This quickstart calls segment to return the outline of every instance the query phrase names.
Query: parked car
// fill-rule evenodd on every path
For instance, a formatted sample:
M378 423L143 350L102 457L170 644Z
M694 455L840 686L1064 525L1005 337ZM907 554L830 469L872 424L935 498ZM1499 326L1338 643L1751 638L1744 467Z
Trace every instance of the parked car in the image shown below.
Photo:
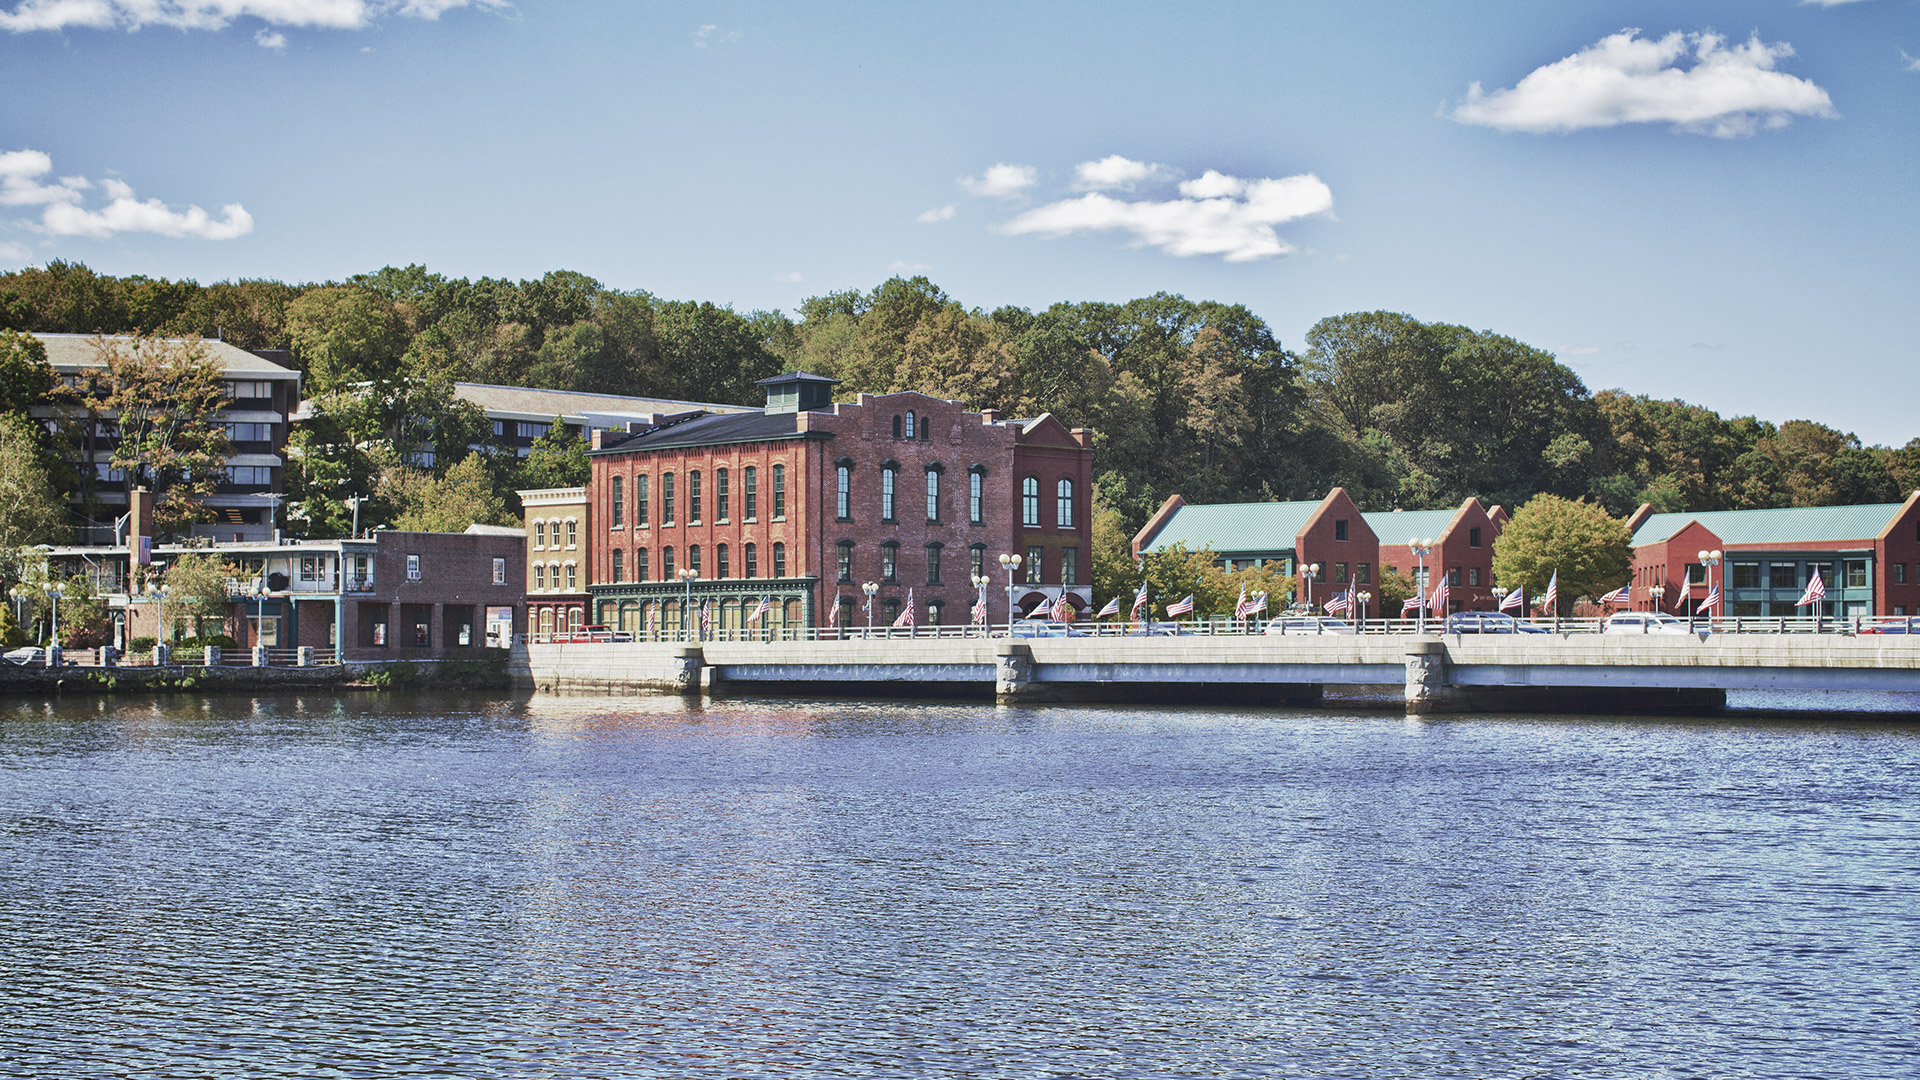
M1666 613L1654 612L1621 612L1610 616L1602 626L1601 633L1611 635L1637 635L1652 634L1683 635L1695 633L1686 622Z
M1327 617L1283 615L1275 618L1267 624L1264 633L1268 635L1321 635L1325 634L1354 635L1358 632L1352 624L1340 619Z
M1091 636L1087 631L1076 628L1069 624L1051 621L1019 620L1014 623L1011 636L1015 638L1047 638L1086 637Z
M1862 628L1858 633L1865 634L1891 634L1895 635L1920 634L1920 616L1907 616L1905 617L1891 617Z
M0 654L0 658L17 665L28 666L45 665L47 657L45 649L35 646L27 646L13 649Z
M1443 633L1452 634L1468 634L1491 633L1508 634L1517 633L1544 634L1550 631L1533 623L1504 613L1494 612L1459 612L1448 616L1444 624Z

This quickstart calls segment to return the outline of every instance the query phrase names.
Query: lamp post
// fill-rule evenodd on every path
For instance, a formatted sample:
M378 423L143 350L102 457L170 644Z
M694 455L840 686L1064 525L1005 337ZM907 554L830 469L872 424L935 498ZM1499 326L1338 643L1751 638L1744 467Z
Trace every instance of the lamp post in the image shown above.
M676 575L684 582L684 596L682 618L682 640L689 640L691 636L690 629L692 625L691 596L691 585L693 580L698 577L698 571L687 567L683 567L676 570Z
M1006 588L1009 602L1008 629L1009 639L1013 636L1015 615L1014 596L1015 591L1014 576L1022 561L1022 557L1017 554L1000 554L998 560L1007 573L1008 584Z
M51 605L51 613L49 647L59 646L58 629L58 601L64 593L64 583L48 583L43 586L44 593L49 597Z
M1656 584L1649 587L1649 594L1651 598L1653 606L1653 610L1656 614L1661 611L1661 602L1666 590L1664 585Z
M1424 634L1427 594L1427 576L1425 560L1432 550L1435 541L1431 537L1413 541L1411 546L1418 559L1418 570L1416 576L1416 587L1421 603L1416 610L1417 621L1416 632Z
M1320 563L1311 563L1302 568L1305 581L1305 602L1310 612L1312 608L1312 600L1311 589L1313 581L1322 568Z
M1369 591L1361 591L1355 594L1353 598L1358 607L1359 630L1365 631L1367 605L1373 597Z
M155 646L156 650L165 642L164 601L169 591L169 586L148 581L145 592L150 601L155 604L156 620Z
M990 582L989 576L983 571L970 573L970 580L977 592L977 602L982 613L980 621L984 634L986 629L985 608L985 598L987 586Z
M868 636L870 636L873 625L873 600L879 589L878 583L869 581L864 583L860 587L866 598L865 603Z
M1495 612L1501 611L1501 605L1504 598L1511 590L1498 586L1493 586L1490 591L1495 600L1496 605Z
M1723 554L1720 549L1698 551L1698 555L1703 567L1703 583L1707 588L1708 595L1712 595L1713 568L1721 563ZM1690 612L1689 629L1693 629L1693 620L1700 610L1697 601ZM1724 594L1718 603L1724 605L1726 601ZM1708 618L1710 628L1712 616Z

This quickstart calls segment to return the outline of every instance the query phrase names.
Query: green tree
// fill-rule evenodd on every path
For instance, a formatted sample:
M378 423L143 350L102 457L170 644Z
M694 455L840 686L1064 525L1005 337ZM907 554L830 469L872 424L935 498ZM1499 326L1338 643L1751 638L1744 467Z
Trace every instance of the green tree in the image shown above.
M61 642L64 647L76 649L92 648L111 643L113 626L107 603L99 594L91 577L78 575L64 581L58 608Z
M30 406L42 401L55 384L56 376L47 361L44 345L35 337L26 333L0 329L0 414L24 414Z
M224 633L224 622L230 612L228 582L240 575L237 567L210 554L188 553L176 557L166 570L162 579L168 590L165 606L167 616L175 621L175 627L183 620L195 629L193 636L204 636L200 630L209 622L219 620ZM177 640L179 635L171 632L161 635L168 640Z
M111 466L122 471L126 488L144 484L154 495L155 526L162 534L182 530L199 517L203 500L214 491L231 450L223 418L227 402L223 366L210 358L200 341L138 337L125 346L96 338L96 345L105 358L110 383L99 409L112 417L120 436L111 456Z
M1557 572L1557 601L1560 614L1570 612L1574 601L1583 596L1598 596L1627 582L1631 560L1630 535L1623 521L1610 515L1596 503L1540 494L1518 509L1494 543L1493 569L1496 582L1508 588L1525 588L1529 596L1540 596Z
M515 523L504 500L498 495L484 461L478 455L470 455L438 477L424 470L391 468L381 477L381 491L396 509L393 527L406 531L462 533L471 524L510 525Z
M546 434L533 442L527 456L520 460L515 485L525 490L584 486L590 478L591 472L586 441L566 429L560 417L555 416Z
M1390 618L1399 618L1402 605L1415 594L1415 584L1411 578L1390 567L1382 567L1374 590L1375 599L1370 607L1371 617Z
M394 376L407 344L406 328L394 303L367 288L331 286L310 290L287 307L286 331L294 356L303 365L315 392L334 389L348 384Z
M59 541L64 533L65 505L53 488L44 460L38 428L23 416L0 414L0 550L10 550Z

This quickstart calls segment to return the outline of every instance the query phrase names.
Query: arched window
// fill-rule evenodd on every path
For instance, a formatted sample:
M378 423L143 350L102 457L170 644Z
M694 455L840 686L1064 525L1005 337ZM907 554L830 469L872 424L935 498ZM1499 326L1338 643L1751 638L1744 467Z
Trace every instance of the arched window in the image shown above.
M747 542L744 546L743 559L743 576L748 579L758 578L757 544Z
M689 470L687 478L688 518L690 523L699 524L702 520L702 476L700 470Z
M1073 494L1073 481L1063 478L1058 481L1056 491L1057 526L1061 528L1072 528L1074 519Z
M888 466L881 469L882 504L882 520L888 522L895 521L895 483L897 471L894 467Z
M577 634L581 628L583 617L582 611L579 607L569 608L567 615L568 627L570 634Z
M892 434L894 438L898 439L902 437L902 418L896 414L892 421Z
M936 600L927 602L927 621L930 626L942 626L943 602Z
M567 562L565 566L566 587L567 591L572 592L577 591L576 564L572 562Z
M534 563L534 587L536 591L545 591L546 569L544 563Z
M773 546L773 564L772 577L777 578L783 578L787 577L786 546L783 542L776 542Z
M786 468L784 464L777 464L772 467L773 499L772 516L774 520L784 520L786 513Z
M730 560L729 545L723 543L716 546L715 577L719 579L725 579L729 577L730 567Z
M1039 487L1037 478L1030 476L1022 479L1022 525L1029 527L1040 527L1039 497Z
M983 523L983 500L985 467L977 464L969 468L969 523L978 525Z
M701 550L699 545L689 545L686 554L686 567L697 576L701 576L702 565L701 560Z
M889 627L898 617L901 601L896 598L887 598L883 604L883 623Z
M534 521L534 546L536 550L545 549L546 531L546 523L544 519Z
M916 420L915 413L911 410L906 413L905 422L904 437L910 440L916 438Z
M675 552L673 546L665 546L662 551L661 581L672 581L676 579L675 560Z
M576 519L568 518L565 523L566 537L566 548L571 549L576 547L577 535L576 537L577 525Z
M611 479L611 517L610 528L621 528L624 524L624 477L616 476Z
M938 522L940 518L939 507L940 485L940 470L936 468L928 468L925 473L926 489L926 513L928 522Z
M636 528L649 527L649 477L643 474L636 477L634 490L635 496L635 508L634 523Z
M649 581L649 550L643 547L636 549L635 554L634 581L639 582Z
M939 542L933 542L925 545L925 554L927 573L927 584L936 585L941 583L941 555L943 548L943 544Z
M540 636L543 641L552 638L554 628L554 611L550 608L542 608L540 615Z
M745 466L743 473L742 498L742 516L747 521L757 521L757 468L753 466Z
M984 575L986 570L986 548L984 544L976 543L969 548L969 559L970 577Z
M624 580L623 576L624 570L624 552L620 549L614 549L611 553L611 578L613 583L620 583Z
M852 540L842 540L837 543L837 581L841 583L851 583L853 579L852 568L853 544Z
M882 566L881 579L882 583L897 583L898 543L894 541L886 541L881 546Z
M730 521L730 470L726 468L718 468L715 475L715 490L716 520L723 523Z
M850 479L851 465L843 461L836 466L836 518L842 521L850 520Z

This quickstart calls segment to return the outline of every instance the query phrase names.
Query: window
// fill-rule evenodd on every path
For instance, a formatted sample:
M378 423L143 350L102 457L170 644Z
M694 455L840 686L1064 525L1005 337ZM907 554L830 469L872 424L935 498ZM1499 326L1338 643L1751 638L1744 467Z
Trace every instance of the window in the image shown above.
M701 561L701 548L697 545L689 545L686 552L686 568L696 576L700 576L702 568Z
M1799 587L1799 569L1796 563L1773 562L1769 564L1768 580L1770 589L1794 589Z
M841 583L851 583L853 579L851 567L852 563L853 545L852 541L842 540L837 543L837 580Z
M492 434L496 437L503 437L505 432L505 422L501 420L494 420L492 423Z
M229 423L225 425L228 439L232 442L271 442L273 438L273 425L269 423ZM117 436L104 429L101 436L109 438ZM107 428L107 424L102 424L103 429Z
M534 587L536 591L544 591L546 587L545 581L546 575L546 567L544 563L536 563L534 566Z
M716 546L715 577L719 579L727 579L730 574L730 556L729 545L723 543Z
M611 480L610 505L610 528L622 528L624 524L624 501L623 478L615 475Z
M245 486L271 485L273 469L269 466L228 466L224 468L225 482L229 484Z
M421 557L417 554L408 554L406 560L407 576L408 580L421 580Z
M742 496L742 513L745 520L750 522L757 520L757 467L749 466L744 469Z
M576 529L577 523L575 519L570 518L565 521L566 537L566 548L573 549L576 547L577 533Z
M566 587L569 592L577 591L576 566L573 562L565 563Z
M1738 589L1751 589L1760 587L1760 568L1759 563L1732 563L1731 568L1731 587Z
M1447 572L1447 582L1450 587L1456 587L1460 585L1460 567L1452 567Z
M1481 528L1474 527L1469 529L1469 548L1477 548L1481 547Z
M1037 478L1029 476L1022 479L1022 525L1029 527L1038 527L1040 523L1038 484Z
M324 575L321 566L322 561L319 557L307 556L300 559L299 576L302 581L317 581Z
M635 502L634 524L636 528L644 528L649 526L649 477L645 475L640 475L635 478L634 492Z
M836 518L841 521L850 520L850 466L843 463L836 467Z
M550 423L528 422L517 422L516 427L516 433L519 438L526 439L538 439L547 435L551 427Z
M1347 519L1336 519L1334 523L1334 539L1337 541L1347 541L1349 538L1349 523Z
M1030 584L1041 584L1043 580L1043 548L1036 546L1028 546L1024 565L1027 571L1026 582Z
M635 550L634 581L639 582L649 581L649 549L642 547Z
M903 426L902 417L896 415L892 421L892 435L896 440L902 437Z
M675 476L672 472L662 473L661 494L662 526L673 526L675 522Z
M1902 563L1890 563L1891 575L1892 583L1903 584L1906 582L1906 564Z
M724 523L730 521L730 482L729 469L725 468L716 469L715 497L716 521Z
M787 576L786 555L786 547L784 543L776 542L773 546L773 578L783 578Z
M916 418L914 412L910 411L905 416L904 438L911 440L916 438Z
M1467 584L1471 587L1478 587L1481 583L1481 572L1479 568L1469 568L1468 575L1469 579Z
M786 515L786 468L784 464L777 464L772 467L773 499L772 516L774 520L784 520Z
M668 546L663 548L662 557L662 567L661 580L670 581L676 579L675 558L674 547Z
M926 544L925 553L927 572L927 584L941 584L941 554L943 546L940 542Z
M624 560L624 552L620 549L614 549L611 553L611 579L614 584L623 582Z
M1335 584L1344 584L1348 583L1349 569L1348 563L1344 562L1336 562L1334 565L1334 575L1333 580Z
M881 471L882 503L882 521L891 522L895 521L895 482L897 471L894 467L883 467Z
M939 506L940 484L940 470L931 468L925 471L926 491L926 503L927 521L936 522L940 521Z
M752 579L758 577L757 544L747 542L744 546L743 555L743 576L748 579Z
M887 541L881 547L882 566L881 571L881 579L883 583L897 583L897 564L898 546L897 542Z
M890 627L898 616L901 602L895 598L888 598L883 603L883 622Z
M1846 579L1845 588L1865 588L1868 584L1867 562L1863 560L1847 560L1844 564Z
M493 558L493 584L506 585L507 563L506 558Z
M938 626L942 624L943 604L938 600L928 602L928 624L932 626Z
M969 522L976 525L983 523L983 492L984 472L977 466L969 470Z
M690 524L700 524L702 520L702 473L697 470L690 470L687 478L688 516Z
M1074 508L1073 504L1074 490L1073 482L1069 479L1060 479L1056 486L1056 523L1058 528L1072 528L1074 524Z
M1077 575L1078 547L1066 547L1061 550L1060 577L1062 586L1072 586L1078 584Z
M985 545L976 543L969 548L969 563L970 577L984 575L986 571L985 557L986 553Z
M272 383L268 381L227 381L224 388L226 396L235 399L270 399L272 395Z
M1357 564L1355 580L1358 584L1365 585L1371 583L1371 572L1370 563L1364 562Z

